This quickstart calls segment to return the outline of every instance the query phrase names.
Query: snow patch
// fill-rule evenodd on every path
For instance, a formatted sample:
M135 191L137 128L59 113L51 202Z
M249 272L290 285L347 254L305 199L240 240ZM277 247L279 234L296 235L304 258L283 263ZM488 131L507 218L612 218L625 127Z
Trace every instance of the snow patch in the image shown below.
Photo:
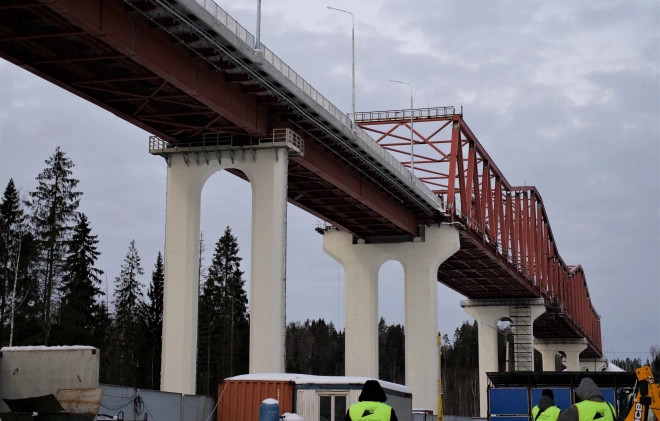
M348 385L357 384L362 385L368 380L377 380L384 389L408 394L412 394L411 389L406 386L367 377L324 376L319 376L288 373L256 373L252 374L241 375L229 378L228 380L237 381L270 381L293 382L297 384L336 385Z
M90 346L74 345L76 346L27 346L5 347L0 348L0 352L26 351L44 351L55 350L59 351L74 350L96 350L97 348Z
M273 405L279 405L279 403L276 399L268 398L264 400L263 399L262 404Z
M294 413L287 413L289 412L282 414L283 420L294 421L303 421L303 418L300 416Z
M623 372L626 371L622 369L614 364L613 364L610 362L607 367L602 371L609 372Z

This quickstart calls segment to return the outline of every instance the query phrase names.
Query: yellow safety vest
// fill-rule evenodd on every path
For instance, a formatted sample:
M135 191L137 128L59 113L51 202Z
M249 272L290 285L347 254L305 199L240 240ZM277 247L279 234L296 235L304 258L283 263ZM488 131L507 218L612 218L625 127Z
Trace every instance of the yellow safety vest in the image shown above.
M538 421L556 421L561 411L557 406L553 406L545 409L538 418ZM537 420L537 415L540 410L538 406L535 406L532 410L532 421Z
M607 402L598 402L586 400L575 404L578 410L579 417L579 421L593 421L598 413L598 421L616 421L616 413L612 405Z
M352 421L388 421L390 420L392 408L384 403L376 402L369 402L365 401L356 403L350 406L349 410L349 414Z

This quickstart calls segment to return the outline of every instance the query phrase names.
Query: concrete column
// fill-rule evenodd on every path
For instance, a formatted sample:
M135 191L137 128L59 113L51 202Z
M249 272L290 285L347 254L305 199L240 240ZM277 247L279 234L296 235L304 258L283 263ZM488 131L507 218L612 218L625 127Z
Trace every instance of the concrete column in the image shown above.
M438 331L438 312L437 299L438 269L441 264L460 249L460 238L457 230L448 226L426 227L424 242L403 243L395 245L399 259L404 268L405 284L405 360L406 385L413 391L413 408L432 410L437 416L437 386L439 369L437 337Z
M522 306L529 307L530 319L529 333L530 337L529 344L533 343L531 337L533 333L532 327L535 319L545 312L545 306L542 299L486 299L482 300L467 300L461 303L467 313L477 321L478 325L480 400L480 417L487 417L487 394L488 378L486 372L498 372L498 337L497 324L500 319L511 318L513 312ZM519 328L514 326L514 331Z
M274 150L260 150L256 162L246 161L252 168L246 173L252 185L252 229L250 303L250 340L249 373L283 373L285 368L284 355L285 315L285 251L287 167L286 150L281 148L277 157Z
M353 238L351 234L334 230L325 232L323 244L324 251L343 266L345 278L345 375L378 378L378 272L383 263L389 260L394 260L394 256L384 254L379 245L353 244Z
M580 353L586 349L588 345L586 339L549 340L543 340L535 339L535 349L539 351L542 355L543 361L543 371L556 371L555 362L555 355L559 352L563 352L566 356L566 367L568 371L580 371L580 361L579 357Z
M346 354L346 375L378 378L378 339L377 335L378 313L378 271L383 263L390 260L396 260L402 263L405 278L406 384L413 390L413 408L437 410L438 353L437 346L438 323L437 318L437 272L440 264L460 249L458 230L448 226L425 228L425 239L418 238L413 242L378 244L354 244L351 234L335 231L325 232L323 250L343 265L345 273L346 297Z
M487 390L488 380L486 372L498 372L498 338L497 323L501 319L509 316L509 308L505 306L500 307L492 306L477 306L479 300L468 300L464 306L466 312L477 321L478 325L479 374L480 396L480 417L487 417Z
M251 315L250 332L250 372L284 372L284 277L287 150L281 149L259 149L253 156L250 151L244 155L236 153L232 163L226 150L220 161L214 155L194 159L191 154L187 162L181 154L170 155L167 188L163 344L161 375L161 390L175 393L194 394L196 390L195 380L198 308L198 271L201 191L207 179L218 170L234 168L245 173L252 187L252 226L250 304Z
M162 344L161 390L176 393L195 394L198 305L198 268L200 221L201 191L206 179L202 173L204 168L186 165L181 155L171 156L171 163L167 173L166 234L164 257L165 278L164 283L164 302Z

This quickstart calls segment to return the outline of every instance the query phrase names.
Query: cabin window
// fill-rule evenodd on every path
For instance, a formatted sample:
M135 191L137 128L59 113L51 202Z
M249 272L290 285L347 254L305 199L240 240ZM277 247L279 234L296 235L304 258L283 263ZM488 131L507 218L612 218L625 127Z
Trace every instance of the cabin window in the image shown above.
M335 394L331 395L323 395L319 396L319 421L343 421L345 417L347 409L346 401L347 397L345 394L342 395Z

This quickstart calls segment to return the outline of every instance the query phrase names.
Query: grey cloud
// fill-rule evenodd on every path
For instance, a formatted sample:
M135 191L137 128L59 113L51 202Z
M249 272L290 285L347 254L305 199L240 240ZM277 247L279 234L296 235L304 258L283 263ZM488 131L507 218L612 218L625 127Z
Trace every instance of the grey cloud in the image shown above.
M651 311L660 314L659 240L660 140L658 4L652 1L597 3L605 6L571 2L472 2L452 3L384 1L377 7L363 9L357 17L357 109L365 110L405 108L409 104L407 89L387 82L394 77L409 81L415 86L415 105L426 106L427 92L432 106L465 104L465 119L512 184L536 185L542 193L561 255L569 264L583 264L596 308L602 315L603 336L616 351L646 351L651 344L660 342L660 324L657 316L641 326L634 325ZM82 204L102 242L102 267L107 267L110 279L116 276L130 238L136 239L145 267L149 272L164 239L165 165L162 159L145 152L148 134L13 66L3 63L1 73L0 181L4 185L10 176L28 190L57 143L61 145L78 165L75 170L85 194ZM350 111L350 26L337 26L337 33L308 32L283 23L297 11L269 13L265 9L262 41L344 112ZM289 209L287 307L288 321L322 316L343 326L343 269L322 253L322 237L313 231L317 219L290 205ZM213 245L228 224L238 236L244 268L249 279L250 220L251 195L248 183L224 173L213 176L203 190L202 228L207 238L206 265L210 260ZM399 263L388 263L380 272L381 313L388 321L403 322L403 274ZM440 285L439 318L442 332L450 334L467 316L459 306L460 296ZM253 28L254 13L231 4L225 8L246 27ZM576 106L572 96L588 88L584 106ZM336 17L328 17L322 25L337 25ZM604 39L619 42L602 48Z

